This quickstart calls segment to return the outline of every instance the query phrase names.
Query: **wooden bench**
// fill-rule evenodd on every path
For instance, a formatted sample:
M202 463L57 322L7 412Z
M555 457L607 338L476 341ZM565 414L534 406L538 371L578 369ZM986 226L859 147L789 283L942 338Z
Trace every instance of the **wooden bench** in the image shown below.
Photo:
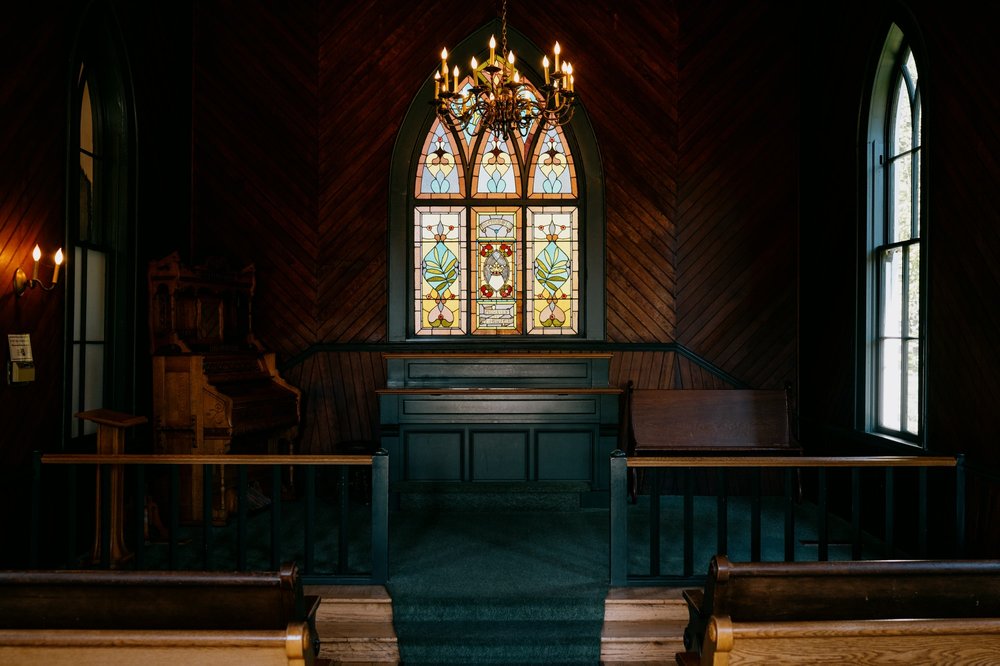
M0 571L0 663L89 664L202 664L239 663L244 666L263 664L313 665L319 646L314 621L320 598L305 595L295 565L287 565L275 572L212 572L75 570L71 571Z
M636 389L630 381L625 392L623 414L625 443L623 448L628 456L657 455L721 455L746 454L761 455L776 454L785 455L798 453L801 449L791 436L788 390L762 389ZM634 502L639 479L633 476L630 480L630 494Z
M1000 618L831 620L824 621L736 622L726 616L712 617L703 653L698 661L677 661L682 666L692 663L701 666L739 666L743 664L764 664L781 666L826 664L901 664L916 665L995 664L1000 653Z
M711 561L704 589L690 589L682 592L689 609L689 622L683 638L688 652L705 654L708 644L728 645L722 633L712 638L712 622L724 634L732 624L742 632L755 623L765 626L775 623L802 622L849 622L871 620L1000 618L1000 560L886 560L819 562L769 562L735 563L723 556L716 556ZM738 634L747 638L753 632Z

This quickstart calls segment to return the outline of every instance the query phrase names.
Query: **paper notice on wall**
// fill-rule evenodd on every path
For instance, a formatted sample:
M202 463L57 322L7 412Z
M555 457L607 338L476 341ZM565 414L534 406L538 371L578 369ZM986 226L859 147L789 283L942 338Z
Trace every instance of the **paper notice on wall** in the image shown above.
M8 334L8 341L10 358L10 362L29 363L33 362L33 358L29 334Z

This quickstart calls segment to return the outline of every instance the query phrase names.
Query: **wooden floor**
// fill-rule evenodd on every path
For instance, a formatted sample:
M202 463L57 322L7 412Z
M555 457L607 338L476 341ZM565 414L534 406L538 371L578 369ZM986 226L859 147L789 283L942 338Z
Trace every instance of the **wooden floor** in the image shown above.
M329 586L305 586L306 595L319 595L322 599L316 617L316 627L321 643L317 666L332 666L339 665L362 666L368 664L398 664L400 660L397 640L393 624L391 599L384 586L333 585Z
M605 602L605 614L601 640L601 666L638 666L675 665L675 653L684 651L683 632L688 620L687 610L679 588L649 587L611 588ZM305 593L318 595L322 598L316 620L321 646L317 666L382 666L386 664L399 664L400 659L397 639L393 625L391 598L384 586L337 586L306 586Z
M628 666L634 664L641 666L674 665L676 653L684 651L683 633L688 621L688 613L681 588L651 587L627 587L610 589L605 602L605 612L601 643L601 666Z

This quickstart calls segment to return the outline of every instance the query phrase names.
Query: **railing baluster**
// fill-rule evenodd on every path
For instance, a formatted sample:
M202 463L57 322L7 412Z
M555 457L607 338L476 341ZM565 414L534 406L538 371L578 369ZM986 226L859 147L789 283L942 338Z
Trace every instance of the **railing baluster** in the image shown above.
M928 489L927 484L928 480L927 467L922 467L918 469L919 475L919 491L918 514L918 544L919 552L921 557L928 557Z
M211 529L213 522L213 472L212 465L206 464L202 466L203 470L202 509L202 570L210 570Z
M785 483L785 515L784 524L785 528L784 535L784 557L785 561L791 562L795 561L795 515L794 513L795 501L794 497L795 487L794 483L799 473L798 468L787 468L784 475Z
M966 477L965 454L960 454L956 457L955 480L955 502L956 506L955 513L955 556L959 558L964 557L966 552Z
M610 586L623 586L627 584L628 574L628 516L627 512L628 490L628 471L626 454L620 450L616 450L611 453L610 464L610 505L609 509L610 535L609 555L610 559Z
M818 483L817 487L818 497L817 532L818 561L828 561L828 527L827 504L827 471L825 467L818 468Z
M761 495L762 491L761 484L761 476L763 472L763 468L758 468L755 470L747 470L751 475L751 526L750 530L751 548L751 561L760 561L762 558L762 536L761 516L762 506Z
M726 469L722 467L716 468L717 498L716 506L717 516L717 533L716 537L717 545L717 550L719 554L728 554L728 502L727 479Z
M372 498L371 502L372 544L372 584L385 584L388 579L388 475L389 465L388 452L384 449L378 449L372 459Z
M660 512L660 497L659 488L661 480L660 470L655 470L650 476L649 501L649 527L650 531L649 542L649 576L658 576L660 569L660 541L661 535Z
M271 464L272 477L271 522L271 568L277 570L281 562L281 523L282 519L281 512L281 466L277 464Z
M169 490L170 520L169 530L170 534L168 549L169 566L170 570L176 570L178 566L179 549L178 548L179 539L180 489L180 476L178 463L170 465L170 486Z
M862 500L861 495L860 468L855 467L850 469L851 475L851 512L852 534L852 560L860 560L862 557L862 546L861 504Z
M684 483L684 502L683 511L684 535L683 566L684 575L688 577L693 574L694 566L694 527L693 470L687 469L683 473ZM659 566L656 574L659 575Z
M312 465L307 465L305 471L305 491L304 540L303 544L304 552L304 574L313 574L314 565L314 537L316 518L316 468Z
M248 521L248 470L246 464L239 464L238 469L237 492L238 496L237 517L237 571L243 571L247 570L247 554L249 545L247 541Z
M349 477L347 465L339 465L338 470L338 505L339 515L338 538L338 564L337 569L338 573L345 574L349 571L348 565L349 549L349 533L348 529L349 521Z
M884 557L889 558L894 557L895 549L895 471L893 467L885 467L885 518Z
M140 464L134 471L134 479L133 520L134 544L133 551L135 568L143 569L145 561L145 547L148 530L148 519L145 499L146 495L145 466Z
M32 481L31 494L29 552L29 567L38 568L40 528L41 530L40 511L41 489L42 480L41 476L42 472L41 453L36 450L32 456Z
M77 528L78 524L75 498L78 496L78 482L79 466L71 465L68 469L66 486L65 505L69 507L66 532L67 536L65 561L68 566L76 566L78 557L77 544L78 535Z
M111 569L111 539L112 535L111 524L112 503L111 498L111 476L112 470L110 465L98 465L99 481L99 497L100 503L99 508L100 524L98 550L99 549L98 557L93 558L101 569Z

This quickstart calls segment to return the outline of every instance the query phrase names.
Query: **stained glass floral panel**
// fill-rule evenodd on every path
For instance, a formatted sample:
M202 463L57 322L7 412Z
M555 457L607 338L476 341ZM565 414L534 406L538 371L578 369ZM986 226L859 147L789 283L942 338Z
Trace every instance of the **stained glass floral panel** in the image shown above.
M566 141L561 129L557 127L545 130L536 146L530 170L529 185L529 196L533 198L541 197L550 198L575 198L577 194L577 181L572 156L566 145Z
M472 208L474 241L473 250L474 272L473 315L472 332L479 334L521 333L521 291L519 287L521 258L519 243L521 228L520 208L491 207L487 208Z
M527 231L526 258L528 277L527 282L526 305L528 321L527 330L528 334L563 335L578 333L579 301L579 243L578 212L576 207L532 207L527 210Z
M461 158L456 148L453 136L440 121L436 118L425 140L420 157L420 165L417 171L417 180L415 191L417 198L454 198L464 195L464 175Z
M464 264L467 251L466 230L466 209L462 207L416 207L414 223L414 318L416 335L466 335L467 271Z
M481 143L476 163L473 169L473 196L495 198L515 198L519 196L521 182L520 173L520 164L516 159L511 140L505 140L490 132Z

